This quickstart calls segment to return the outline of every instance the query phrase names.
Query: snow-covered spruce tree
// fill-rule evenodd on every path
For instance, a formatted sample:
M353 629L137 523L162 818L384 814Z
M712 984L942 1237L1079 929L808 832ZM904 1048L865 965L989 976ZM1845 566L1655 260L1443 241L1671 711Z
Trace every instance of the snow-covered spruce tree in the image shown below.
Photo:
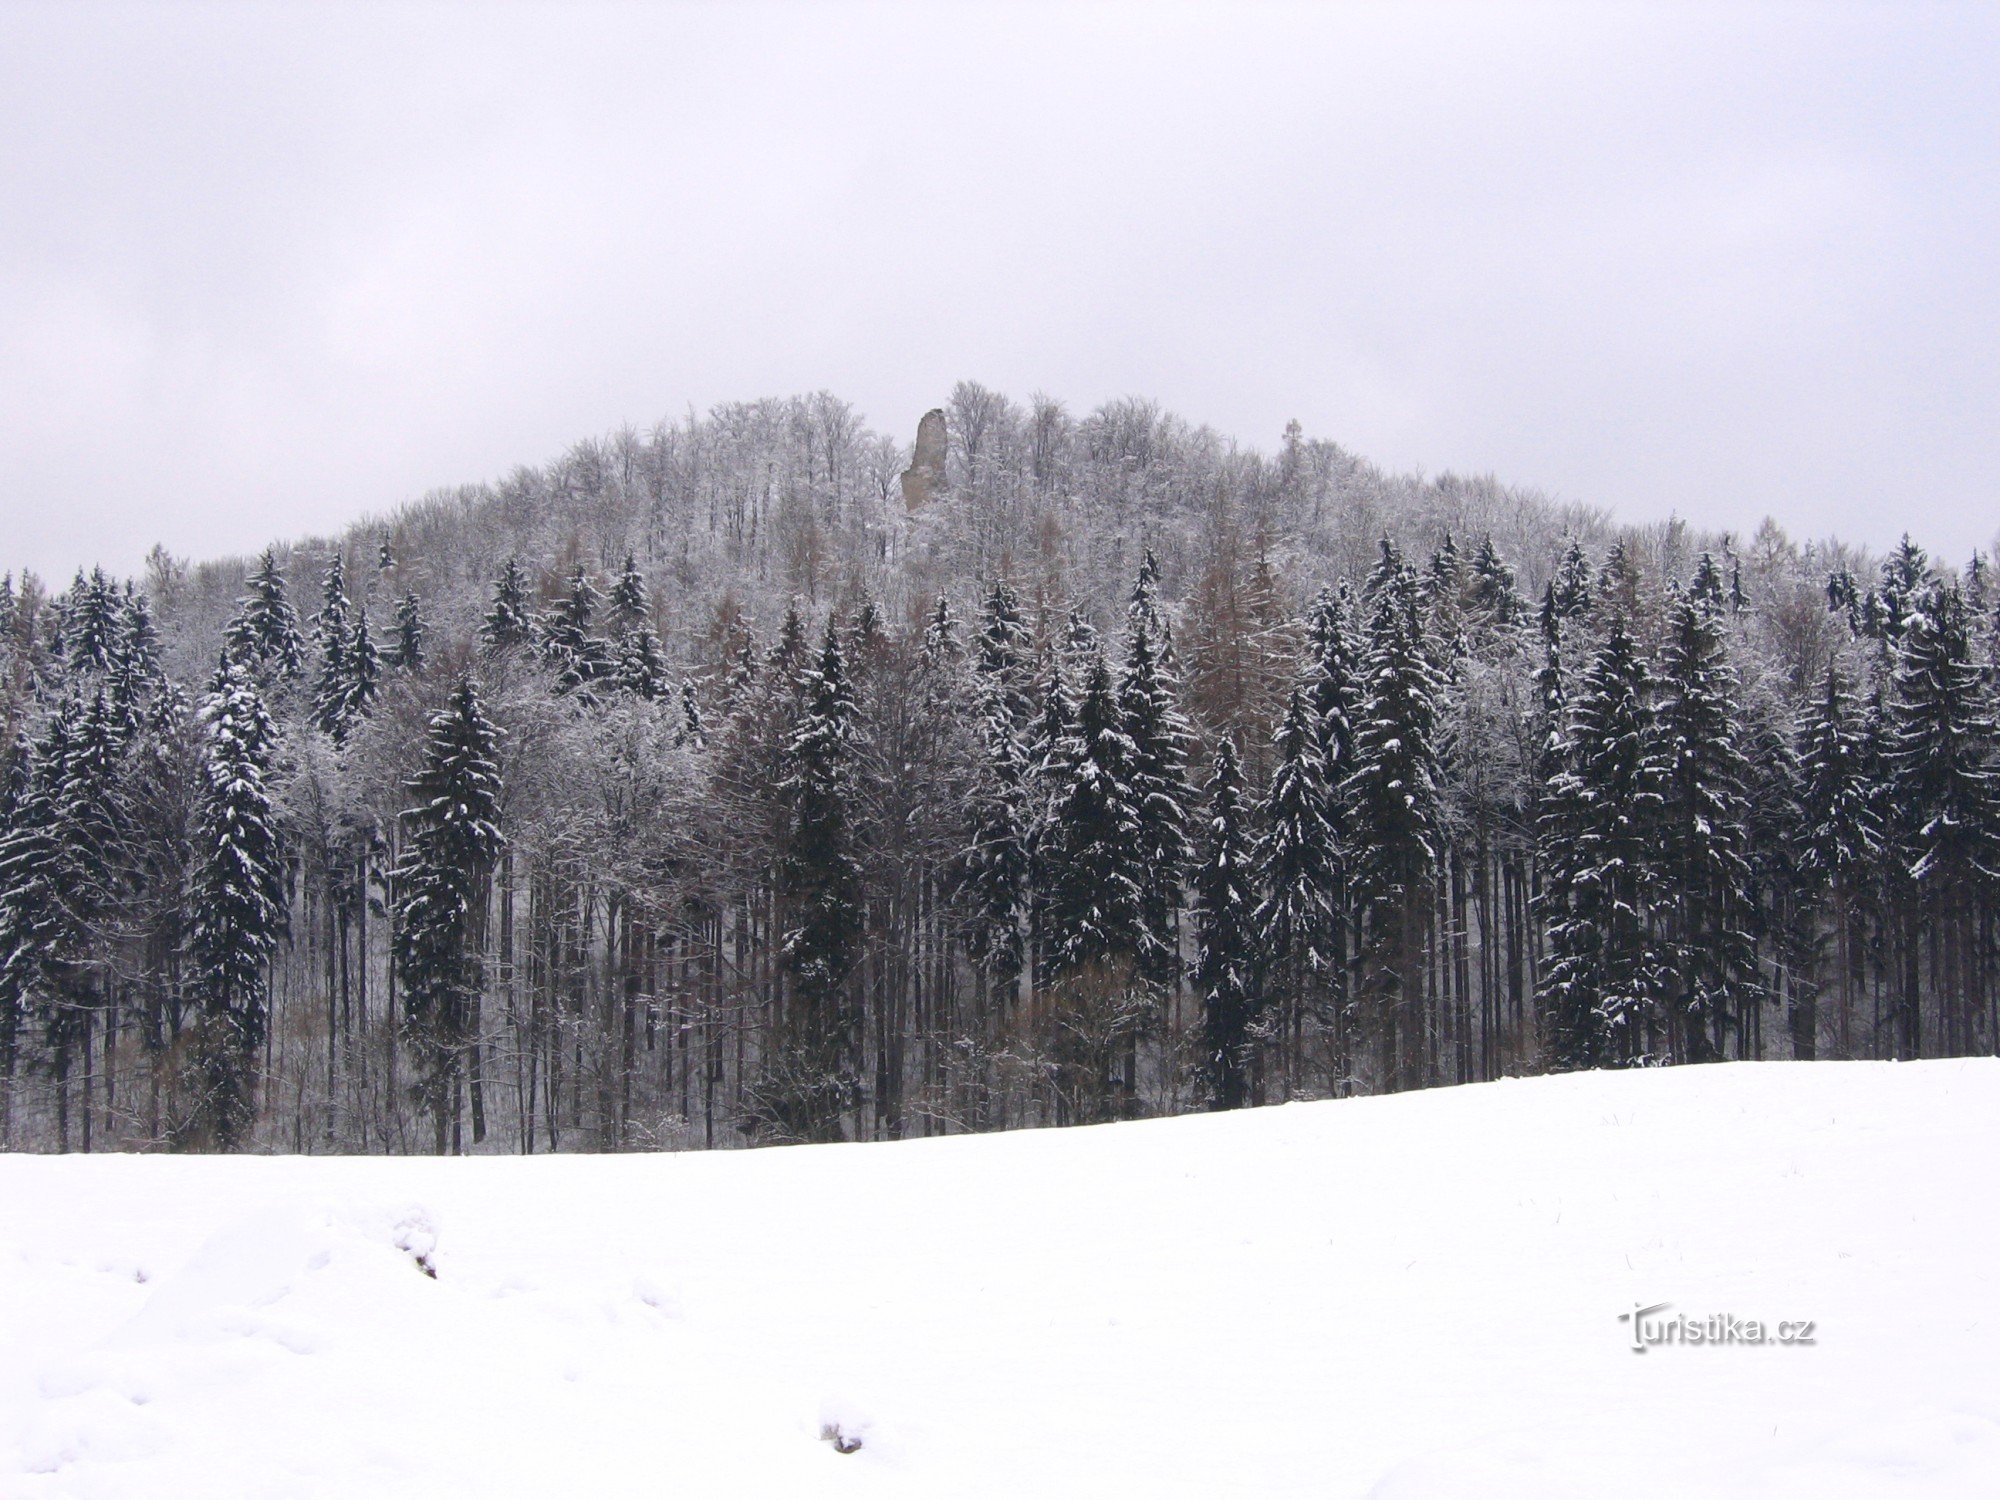
M670 687L667 663L658 638L649 625L640 624L626 632L620 642L615 681L622 692L643 701L652 702L665 697Z
M1333 1089L1343 1088L1347 1074L1342 1006L1342 955L1335 908L1340 852L1331 811L1332 792L1321 747L1320 721L1304 688L1295 686L1274 736L1275 766L1259 819L1262 832L1256 855L1256 885L1263 895L1251 918L1262 968L1259 987L1277 1040L1281 1087L1287 1099L1302 1089L1305 1079L1304 1038L1307 1018L1322 1020L1330 1046L1327 1068Z
M1136 796L1131 782L1134 752L1101 649L1094 649L1086 665L1073 719L1050 769L1057 778L1048 824L1038 848L1046 884L1043 915L1063 1110L1086 1119L1107 1119L1113 1108L1112 1062L1124 1056L1126 1039L1143 1028L1153 1009L1139 967L1146 948L1143 853Z
M517 558L509 556L493 586L489 606L480 629L480 639L490 651L501 652L529 645L535 636L531 617L528 583Z
M1129 783L1138 824L1143 948L1140 953L1140 972L1150 982L1163 989L1174 984L1179 966L1179 918L1182 877L1192 853L1188 833L1190 789L1185 769L1193 732L1178 708L1174 688L1158 661L1152 630L1144 614L1135 612L1127 641L1125 669L1119 685L1118 701L1124 732L1131 745Z
M1557 773L1543 801L1540 856L1545 875L1541 907L1550 945L1541 998L1546 1062L1556 1069L1611 1067L1662 1061L1663 1007L1673 987L1673 970L1650 931L1656 890L1662 773L1653 739L1650 672L1622 620L1613 616L1597 653L1574 694Z
M1660 659L1657 748L1661 771L1658 867L1664 885L1660 910L1665 947L1675 970L1675 989L1668 1017L1670 1054L1675 1060L1700 1062L1723 1054L1729 1032L1745 1033L1763 996L1757 961L1758 909L1746 844L1748 767L1741 746L1744 732L1736 676L1727 656L1720 619L1721 598L1703 591L1678 600L1670 610L1666 642Z
M965 648L958 638L958 626L947 594L940 592L925 626L921 648L921 659L925 670L933 674L956 669L965 661Z
M888 656L891 645L880 607L871 597L864 597L855 609L849 633L847 656L851 675L858 681L870 675Z
M273 549L265 549L249 582L249 589L226 633L226 648L231 656L248 667L254 675L290 679L299 676L304 664L304 643L297 613L289 601L284 580Z
M1015 591L1003 581L995 581L985 595L973 648L973 663L980 676L993 686L1017 733L1024 732L1037 707L1031 680L1032 656L1031 643Z
M795 685L802 685L813 660L803 620L796 601L788 606L764 665L766 677Z
M736 651L729 659L720 694L720 705L724 713L733 713L746 702L757 685L761 666L754 634L745 623L741 628Z
M1209 1110L1235 1109L1251 1101L1256 1064L1253 1039L1258 958L1254 921L1253 843L1242 793L1242 779L1234 743L1225 737L1218 746L1213 773L1205 791L1207 824L1193 878L1193 915L1197 948L1193 984L1202 1007L1201 1088Z
M1070 680L1080 682L1086 676L1093 658L1103 652L1102 637L1087 613L1073 601L1067 608L1060 631L1059 648L1063 670Z
M477 1039L484 982L483 950L488 896L494 866L501 852L499 733L486 714L475 682L464 677L446 708L431 718L421 770L407 784L414 803L404 814L404 854L393 875L395 902L393 945L404 1002L402 1029L415 1066L414 1095L433 1123L435 1147L439 1155L462 1150L460 1114L466 1050Z
M1465 607L1468 586L1465 565L1448 530L1430 559L1420 586L1421 609L1427 641L1441 678L1448 680L1470 649Z
M28 813L28 801L33 789L33 750L24 735L17 737L0 763L0 1151L11 1149L13 1089L18 1065L20 1032L34 984L13 971L15 964L34 956L32 923L21 925L14 891L34 875L36 860L20 868L17 840ZM5 581L4 601L12 605L11 576ZM12 622L0 619L0 634Z
M1360 979L1379 1051L1382 1086L1391 1090L1419 1087L1431 1077L1436 1063L1426 1025L1426 975L1432 924L1433 882L1440 853L1439 769L1436 744L1441 684L1421 622L1418 578L1385 540L1367 646L1360 672L1362 695L1354 731L1354 763L1341 790L1351 810L1354 856L1351 873L1361 930Z
M1594 590L1594 607L1601 611L1618 615L1629 622L1641 616L1643 578L1637 561L1625 542L1621 539L1614 541L1607 550ZM1697 599L1706 601L1702 570L1698 568L1695 589ZM1705 558L1703 566L1713 573L1713 561ZM1719 606L1719 592L1713 602Z
M346 589L342 556L337 550L330 558L323 586L322 605L315 619L318 664L313 686L313 725L336 742L343 745L356 717L355 668L349 598Z
M1045 990L1052 967L1050 910L1058 863L1057 810L1072 781L1072 755L1078 747L1073 734L1075 707L1058 656L1051 650L1044 661L1037 695L1038 707L1022 739L1027 817L1025 828L1029 859L1029 953L1031 988L1038 994Z
M143 1134L148 1141L168 1139L171 1122L167 1095L172 1044L179 1038L191 995L186 970L188 935L194 914L187 897L196 863L195 841L207 776L208 736L194 706L178 683L169 680L160 682L145 702L142 726L128 752L124 779L131 826L129 905L120 918L129 931L136 975L121 997L121 1009L136 1021L140 1054L148 1072ZM134 1094L123 1095L135 1115Z
M118 594L101 567L96 567L87 578L79 571L65 600L62 615L62 637L66 662L73 673L109 674L118 647L120 603Z
M608 622L614 638L622 638L651 620L650 600L643 575L636 565L634 554L627 552L622 570L610 593L609 599Z
M1351 591L1345 582L1320 592L1307 619L1308 662L1307 673L1311 704L1316 717L1321 751L1331 786L1336 786L1351 767L1353 756L1353 724L1361 699L1357 642Z
M1526 615L1526 606L1519 593L1514 570L1499 554L1490 534L1482 535L1470 565L1469 604L1489 629L1516 625Z
M1746 773L1743 845L1750 872L1761 989L1767 1002L1781 1004L1793 1058L1811 1061L1817 1054L1820 1023L1819 987L1813 961L1824 908L1803 896L1800 869L1803 777L1794 736L1796 709L1787 687L1767 681L1746 684L1743 696L1742 742ZM1737 1026L1738 1057L1765 1056L1764 1005L1750 1005ZM1760 664L1746 652L1742 659L1754 671Z
M0 1109L10 1109L21 1035L29 1022L60 1006L77 990L76 971L83 957L83 936L65 899L66 851L58 810L63 768L68 752L69 722L61 712L52 716L40 741L31 748L24 738L16 743L8 765L7 817L0 829L0 1088ZM63 1145L67 1148L67 1122L64 1118Z
M1867 633L1879 640L1892 656L1900 644L1913 612L1921 603L1931 584L1932 568L1926 552L1905 533L1897 546L1880 566L1878 588L1870 593L1864 605L1864 625Z
M138 730L144 701L165 682L159 659L159 638L147 596L134 590L128 585L121 605L116 644L113 651L110 679L113 700L122 717L128 734Z
M960 889L971 908L966 928L966 946L991 994L997 997L1003 1015L1011 1012L1026 959L1024 928L1032 869L1029 770L1003 680L997 672L979 674L979 738L981 755L971 803L969 840L959 868Z
M1065 780L1056 787L1051 816L1052 871L1050 892L1051 968L1063 975L1106 963L1137 964L1145 946L1141 822L1132 781L1134 749L1120 713L1108 666L1099 650L1090 658L1055 770Z
M1579 541L1572 537L1557 569L1545 590L1540 615L1540 623L1545 636L1553 633L1555 627L1588 614L1594 603L1589 564Z
M692 678L682 677L678 694L682 720L678 733L679 742L699 750L706 746L707 738L704 717L696 687Z
M1855 997L1863 970L1864 925L1875 871L1883 849L1883 833L1871 784L1866 727L1838 665L1829 665L1824 687L1801 714L1798 732L1801 779L1801 818L1798 865L1803 895L1823 903L1829 919L1815 963L1815 983L1823 991L1831 987L1835 998L1834 1043L1836 1057L1858 1057L1854 1023Z
M275 732L262 701L241 664L226 660L201 715L207 735L207 761L194 842L193 921L189 937L192 985L201 1009L186 1085L190 1095L179 1134L189 1143L233 1149L247 1137L255 1117L254 1062L268 1023L269 961L288 919L281 842L267 785Z
M380 654L373 641L369 619L366 608L356 610L352 634L350 638L348 720L350 727L371 715L381 694L382 671Z
M862 946L864 913L861 873L850 826L855 755L856 705L836 621L830 619L817 663L804 675L802 707L785 750L787 795L791 813L781 870L785 928L781 961L787 981L781 1034L759 1090L764 1132L773 1139L793 1141L832 1141L842 1138L842 1116L857 1101L858 1024L849 983Z
M570 574L570 591L542 620L542 662L556 683L556 692L575 694L581 702L597 702L592 687L614 673L611 643L589 632L598 604L598 592L581 567Z
M1904 869L1898 874L1904 920L1905 972L1901 1009L1903 1055L1922 1056L1920 964L1927 955L1943 1032L1938 1041L1949 1054L1971 1049L1988 1023L1982 993L1988 963L1983 958L1985 896L2000 873L2000 783L1996 783L1996 731L1990 683L1972 654L1968 614L1957 585L1928 584L1909 597L1897 641L1891 710L1890 768L1900 821L1896 831Z
M56 955L63 984L42 993L42 1029L56 1081L60 1137L67 1148L71 1072L81 1062L85 1091L82 1143L86 1152L92 1145L92 1115L89 1108L96 1027L115 999L114 932L118 904L127 888L126 845L132 830L121 767L127 739L123 718L111 705L105 688L85 680L72 688L59 711L61 755L49 759L58 860L58 889L63 911Z
M404 594L397 604L394 631L388 656L391 664L405 673L416 674L422 672L426 658L426 643L430 628L423 617L421 601L417 593L413 590Z

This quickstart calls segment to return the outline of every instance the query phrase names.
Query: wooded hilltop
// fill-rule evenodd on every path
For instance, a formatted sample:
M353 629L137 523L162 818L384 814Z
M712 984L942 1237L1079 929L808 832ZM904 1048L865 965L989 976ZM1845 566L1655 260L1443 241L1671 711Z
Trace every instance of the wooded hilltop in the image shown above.
M156 548L141 579L9 577L0 597L0 1149L623 1150L864 1139L1086 1122L1592 1068L1747 1058L1923 1057L1995 1051L2000 890L2000 601L1985 559L1935 560L1910 540L1881 560L1831 542L1627 525L1483 478L1394 476L1292 425L1271 455L1129 399L1079 417L1045 396L1020 404L965 382L913 451L828 394L736 405L577 445L558 460L249 560L191 565Z

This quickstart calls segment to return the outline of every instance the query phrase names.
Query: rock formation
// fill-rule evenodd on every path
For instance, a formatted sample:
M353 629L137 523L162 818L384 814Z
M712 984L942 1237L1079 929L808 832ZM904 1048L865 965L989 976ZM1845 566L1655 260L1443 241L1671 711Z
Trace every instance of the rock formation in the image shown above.
M924 414L919 426L911 465L900 476L903 495L908 509L914 512L942 492L945 483L947 436L945 413L942 409L932 409Z

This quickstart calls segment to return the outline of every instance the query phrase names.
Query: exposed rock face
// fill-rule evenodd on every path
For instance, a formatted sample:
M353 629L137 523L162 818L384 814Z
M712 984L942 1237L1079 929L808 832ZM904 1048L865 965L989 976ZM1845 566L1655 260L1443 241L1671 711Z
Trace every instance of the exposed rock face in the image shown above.
M942 492L945 482L947 435L945 412L941 409L933 409L925 413L920 422L911 466L900 475L903 494L908 510L915 511Z

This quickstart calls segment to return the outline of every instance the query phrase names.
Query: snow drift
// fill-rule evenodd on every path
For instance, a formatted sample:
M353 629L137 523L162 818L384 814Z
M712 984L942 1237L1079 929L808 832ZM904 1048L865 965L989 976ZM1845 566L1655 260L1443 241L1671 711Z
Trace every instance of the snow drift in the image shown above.
M1556 1078L1084 1130L729 1154L513 1159L0 1158L0 1496L19 1497L576 1495L1215 1496L1990 1495L2000 1486L2000 1310L1994 1284L2000 1062L1746 1065ZM1633 1346L1631 1310L1663 1303L1659 1318L1811 1322L1811 1342Z

